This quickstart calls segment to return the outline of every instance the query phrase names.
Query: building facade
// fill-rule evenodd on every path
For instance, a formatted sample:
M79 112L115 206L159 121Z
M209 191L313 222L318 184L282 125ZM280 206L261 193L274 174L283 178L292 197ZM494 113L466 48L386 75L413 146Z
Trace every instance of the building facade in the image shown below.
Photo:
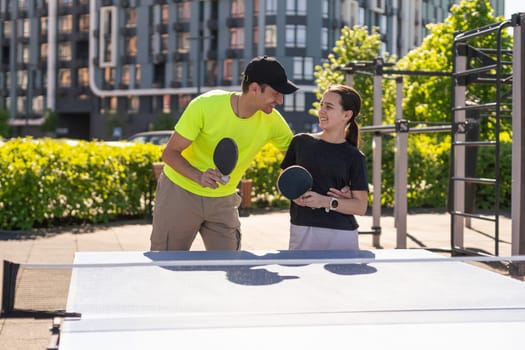
M285 67L289 77L301 88L298 92L285 98L285 104L279 108L295 132L316 130L316 119L307 113L315 99L314 66L323 62L333 48L343 26L359 25L379 28L384 50L400 57L419 45L426 33L425 24L444 20L453 1L445 0L89 0L0 0L0 108L9 112L13 135L41 135L39 127L47 110L54 112L58 119L57 136L85 139L121 139L137 132L155 128L161 120L173 125L193 96L211 89L240 90L240 77L245 65L253 56L266 55L277 57ZM498 14L503 14L502 1L492 0Z

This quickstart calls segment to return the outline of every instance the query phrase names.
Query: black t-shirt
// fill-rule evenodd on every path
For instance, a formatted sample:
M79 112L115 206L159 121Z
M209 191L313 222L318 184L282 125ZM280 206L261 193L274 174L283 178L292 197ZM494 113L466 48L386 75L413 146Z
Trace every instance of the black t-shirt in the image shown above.
M330 143L314 137L309 134L295 134L281 165L282 170L291 165L300 165L304 167L312 174L313 180L312 190L320 194L326 195L330 187L338 189L348 186L354 191L368 191L368 181L365 155L356 147L347 142L336 144ZM290 212L291 218L291 223L295 225L319 227L347 230L354 230L359 227L354 216L331 211L327 213L324 208L314 209L307 207L301 207L291 202Z

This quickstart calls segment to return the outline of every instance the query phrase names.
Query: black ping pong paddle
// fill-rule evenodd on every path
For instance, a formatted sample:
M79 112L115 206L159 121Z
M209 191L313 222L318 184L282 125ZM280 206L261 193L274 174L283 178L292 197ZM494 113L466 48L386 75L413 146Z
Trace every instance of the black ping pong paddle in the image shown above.
M311 189L313 182L313 178L309 171L305 168L301 166L297 165L293 165L283 170L279 176L277 182L277 186L282 195L291 200L296 199L300 197L306 192Z
M229 176L235 167L237 163L238 157L238 149L237 145L233 139L226 137L219 141L215 148L213 155L214 164L221 173L222 175L222 181L225 183L229 181Z

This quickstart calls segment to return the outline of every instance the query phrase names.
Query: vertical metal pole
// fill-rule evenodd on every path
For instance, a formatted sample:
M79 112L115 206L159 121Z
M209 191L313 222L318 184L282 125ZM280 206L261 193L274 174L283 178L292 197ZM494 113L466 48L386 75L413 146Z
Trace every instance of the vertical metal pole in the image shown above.
M457 178L465 178L465 146L461 145L453 145L454 161L451 165L453 168L453 176ZM464 217L459 215L452 215L453 247L464 248ZM465 212L465 182L461 180L453 181L454 192L453 205L453 212ZM455 60L455 72L464 72L467 67L467 43L459 42L456 47L458 51ZM464 107L466 98L466 83L462 82L455 82L454 97L455 107ZM466 122L466 114L464 109L456 109L453 114L454 118L453 122L456 126ZM453 136L454 142L465 142L467 134L456 131Z
M197 6L198 10L198 14L197 45L197 60L196 64L197 72L197 95L201 95L201 86L202 82L201 81L202 59L203 40L202 15L202 2L203 1L199 0Z
M266 1L264 0L260 0L259 3L259 14L257 19L258 33L257 55L260 56L264 55L265 47L265 33L266 5Z
M382 153L382 137L381 133L375 133L373 137L373 200L372 204L373 224L372 230L379 233L381 229L380 221L381 215L381 175ZM373 103L373 125L382 125L382 84L383 62L382 58L376 58L375 65ZM380 248L380 234L373 234L373 247Z
M523 204L525 199L525 193L523 190L525 187L525 162L523 162L523 151L525 148L525 141L523 137L525 132L523 120L524 114L523 114L525 83L523 76L525 65L525 61L523 58L525 54L525 48L522 41L525 37L525 14L520 13L513 15L513 22L516 21L514 28L513 67L512 106L512 133L513 137L512 148L512 206L511 210L512 222L512 234L511 251L512 255L521 255L525 254L525 208ZM525 275L525 263L520 263L511 267L516 274Z
M397 129L396 136L395 169L395 203L394 207L396 230L396 249L407 249L407 184L408 162L408 131ZM402 104L403 96L403 79L400 77L396 79L396 121L400 122L403 118Z
M7 261L3 261L3 273L2 296L2 301L0 313L0 316L9 315L14 309L15 300L16 280L20 264L18 264Z
M57 0L48 0L48 31L47 36L48 42L47 65L47 86L46 107L55 112L56 79L57 76L56 71L57 39ZM95 38L90 37L88 42L95 42ZM93 19L90 23L94 23Z

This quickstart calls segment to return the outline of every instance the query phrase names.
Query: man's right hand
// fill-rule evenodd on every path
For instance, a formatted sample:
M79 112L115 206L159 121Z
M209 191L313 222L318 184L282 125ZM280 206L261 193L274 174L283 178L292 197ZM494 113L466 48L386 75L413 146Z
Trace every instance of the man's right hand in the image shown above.
M199 184L203 187L208 187L214 189L218 188L218 183L225 184L222 179L222 175L218 170L214 169L207 169L206 171L201 173L199 180Z

